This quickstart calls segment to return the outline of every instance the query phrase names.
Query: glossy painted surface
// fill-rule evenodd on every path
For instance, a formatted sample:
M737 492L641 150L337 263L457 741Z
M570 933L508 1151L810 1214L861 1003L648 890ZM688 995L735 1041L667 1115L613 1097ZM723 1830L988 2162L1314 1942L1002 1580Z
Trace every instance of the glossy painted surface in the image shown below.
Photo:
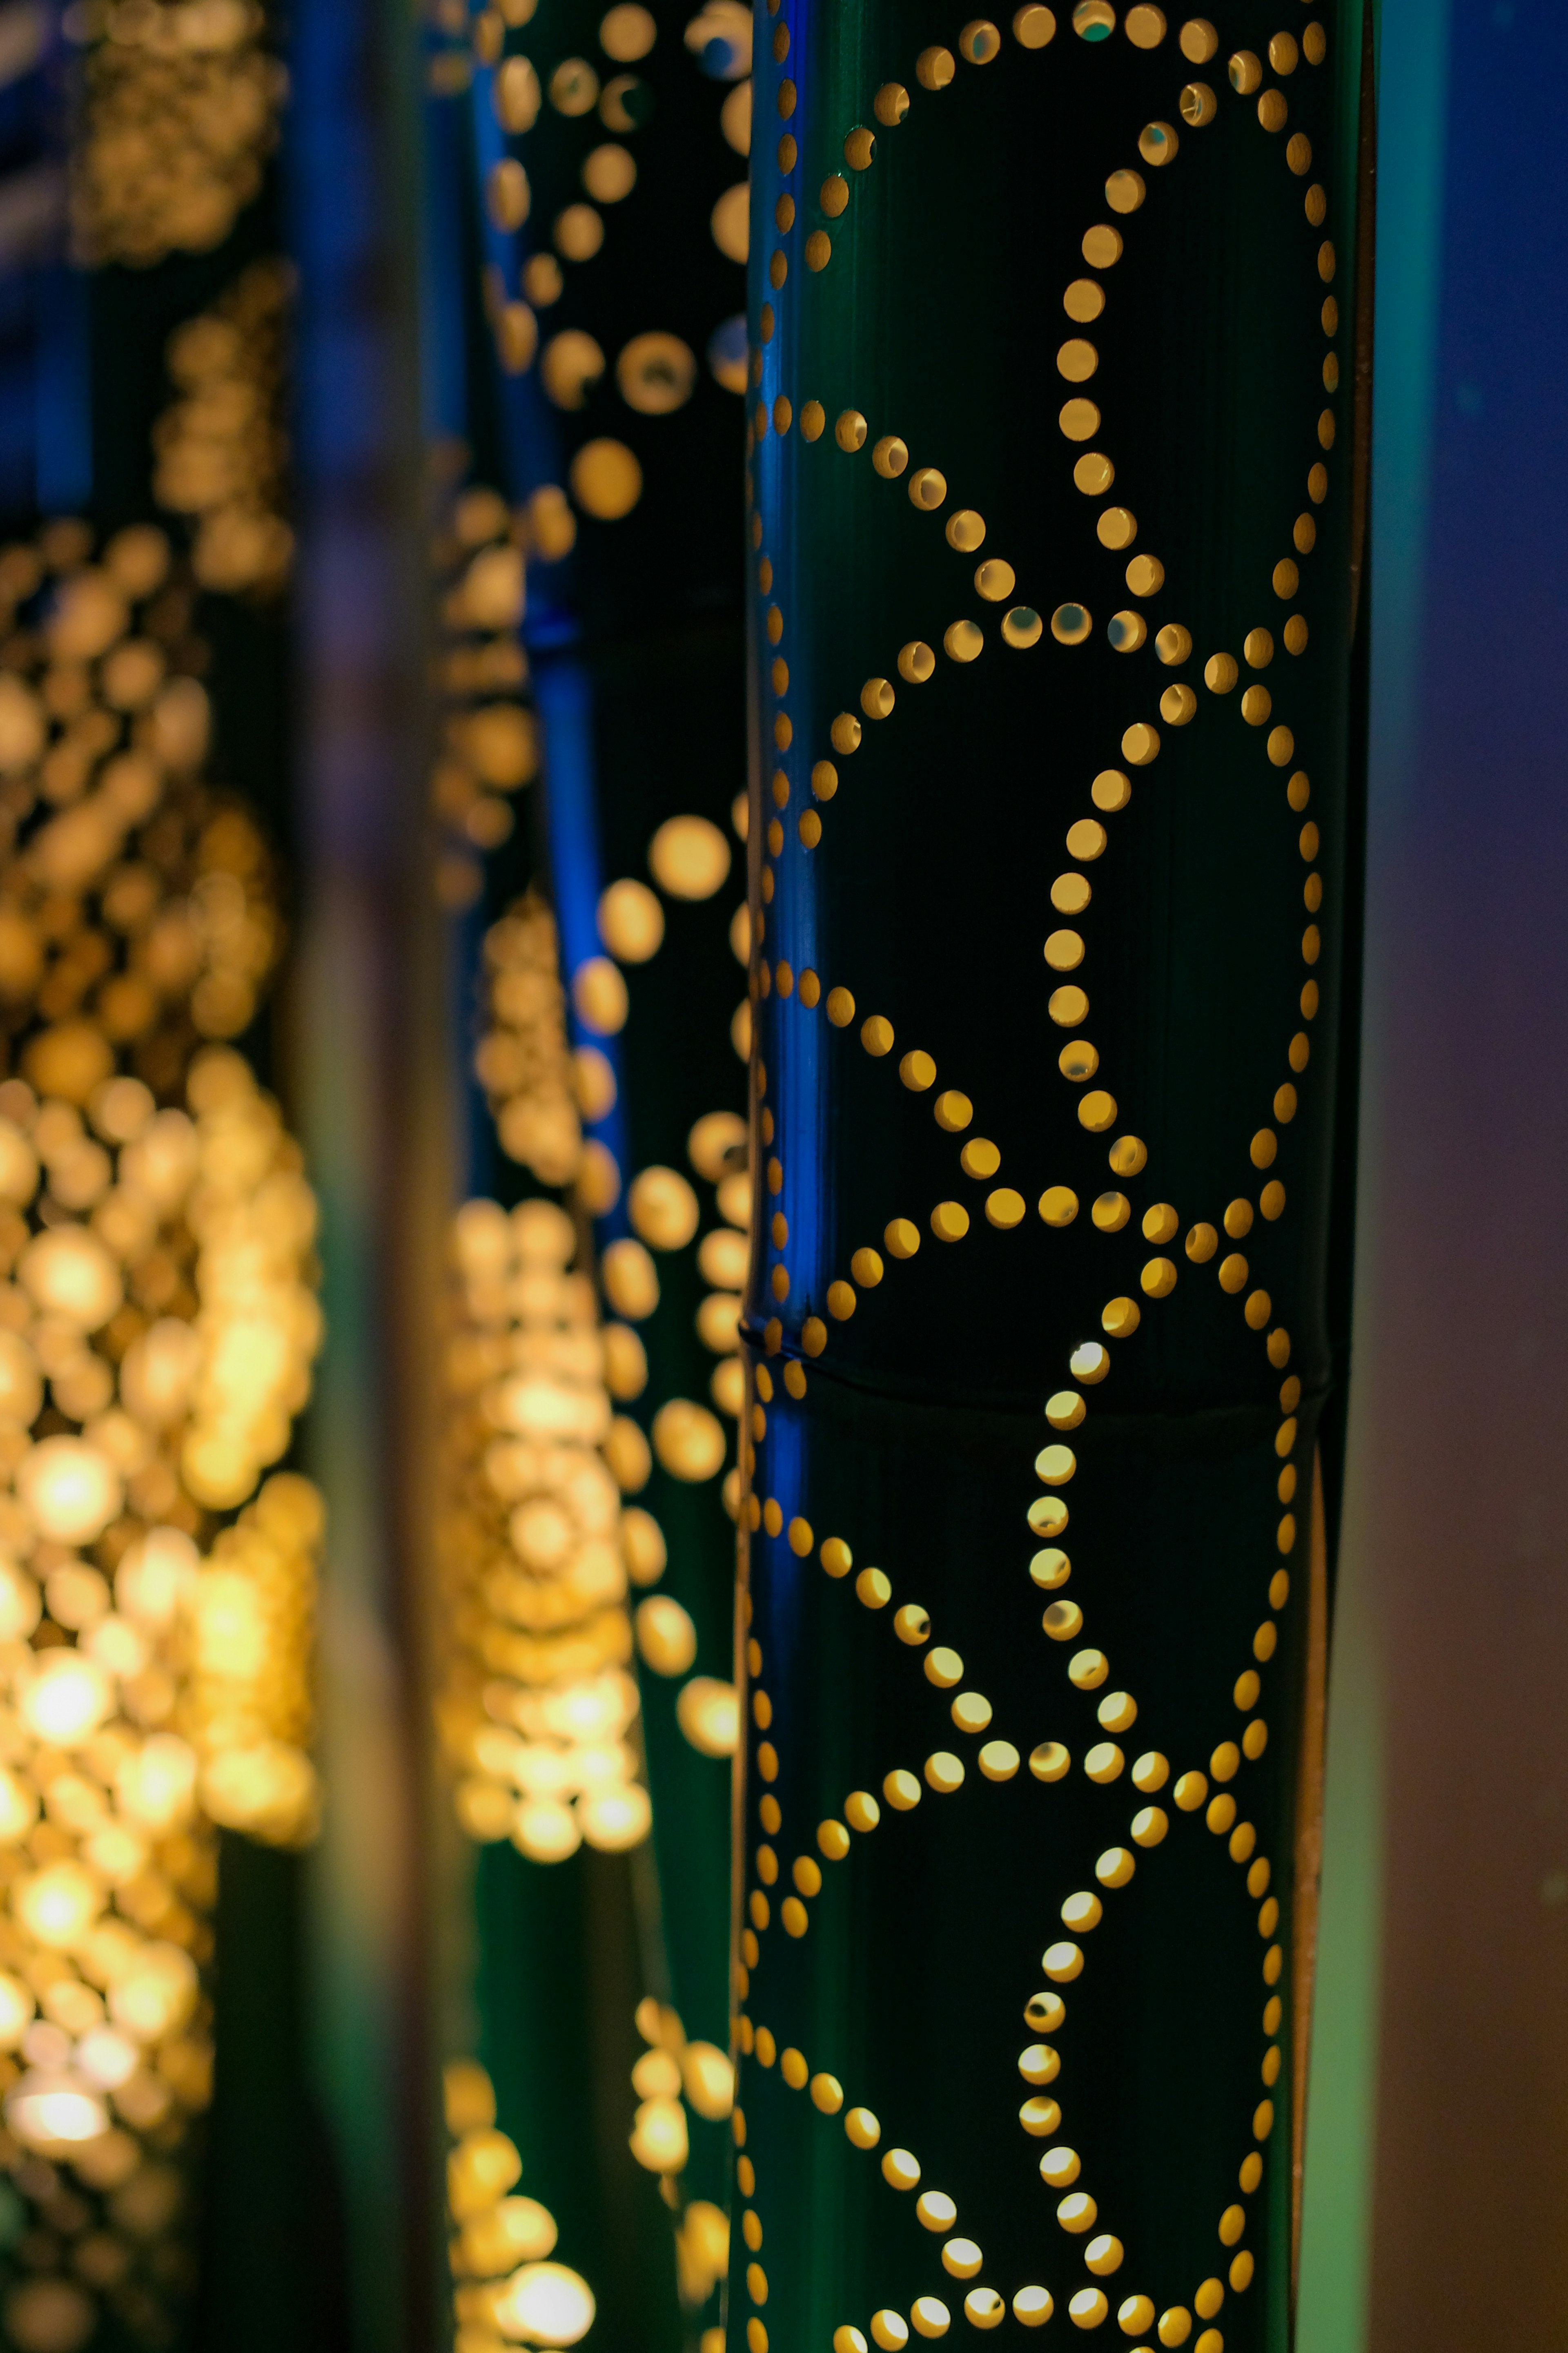
M978 2294L1041 2286L1086 2327L1142 2294L1199 2338L1223 2304L1226 2346L1284 2347L1291 2296L1293 2036L1310 1941L1310 1787L1309 1499L1315 1431L1341 1361L1333 1187L1349 1074L1360 842L1352 649L1353 264L1359 16L1328 13L1328 63L1231 90L1223 52L1204 69L1163 42L1017 39L928 88L897 14L790 7L766 28L769 150L753 155L753 644L760 704L752 791L758 1206L779 1228L755 1259L747 1315L757 1394L749 1577L752 1717L745 1785L741 2195L761 2232L754 2269L731 2268L730 2343L825 2344L841 2326L884 2342ZM1059 2053L1059 2118L1021 2119L1020 2053L1040 2035ZM875 2150L853 2147L833 2094L788 2087L784 2046L879 2120ZM925 2224L879 2168L900 2147L958 2212ZM877 1796L881 1819L834 1862L816 1837L856 1788ZM1090 448L1114 460L1115 484L1086 496L1072 467ZM1251 11L1223 37L1265 57L1277 23ZM1178 93L1212 79L1216 119L1187 128ZM1030 1752L1055 1740L1072 1756L1065 1778L1036 1778ZM1058 408L1081 396L1100 412L1081 439L1058 429ZM1063 316L1065 287L1102 287L1098 318ZM1057 1968L1065 2021L1025 2022ZM1144 1847L1132 1821L1151 1803L1168 1812L1164 1839ZM1121 213L1106 177L1140 172L1143 201ZM1265 129L1258 97L1289 90L1289 128ZM1107 625L1144 614L1147 640L1122 653ZM1201 1811L1173 1802L1177 1776L1203 1771ZM1070 1222L1047 1223L1049 1187L1077 1196ZM1079 247L1092 223L1115 224L1123 248ZM878 1608L856 1582L875 1565L892 1589ZM1236 684L1205 686L1205 663L1227 650ZM852 132L875 122L875 157L860 170ZM843 212L816 194L848 162ZM1148 550L1163 582L1127 576ZM1155 658L1167 624L1193 642Z

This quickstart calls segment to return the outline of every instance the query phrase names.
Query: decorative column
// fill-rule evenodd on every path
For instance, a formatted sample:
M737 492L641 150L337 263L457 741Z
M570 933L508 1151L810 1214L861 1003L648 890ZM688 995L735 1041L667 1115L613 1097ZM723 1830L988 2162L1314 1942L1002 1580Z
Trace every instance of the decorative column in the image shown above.
M743 1330L751 1385L740 1641L748 1733L739 1798L737 2191L728 2327L732 2353L896 2353L910 2337L1066 2322L1138 2344L1241 2353L1289 2342L1311 1973L1329 1555L1320 1453L1343 1371L1342 1263L1360 850L1354 654L1360 559L1357 243L1363 30L1360 8L1235 5L1222 25L1096 0L940 29L889 6L771 0L759 23L751 316L754 1250Z

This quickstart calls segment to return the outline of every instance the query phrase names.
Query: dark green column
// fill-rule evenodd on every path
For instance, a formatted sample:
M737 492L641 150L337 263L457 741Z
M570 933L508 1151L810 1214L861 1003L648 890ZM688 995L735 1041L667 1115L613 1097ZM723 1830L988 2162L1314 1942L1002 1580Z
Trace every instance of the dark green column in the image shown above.
M1143 2346L1251 2353L1289 2344L1313 1923L1328 1548L1318 1452L1343 1373L1342 1230L1360 861L1356 686L1360 8L1237 5L1221 25L1099 1L947 27L902 9L775 0L759 22L752 255L753 1149L760 1229L746 1316L752 1385L739 2105L731 2347L818 2353L1047 2322Z

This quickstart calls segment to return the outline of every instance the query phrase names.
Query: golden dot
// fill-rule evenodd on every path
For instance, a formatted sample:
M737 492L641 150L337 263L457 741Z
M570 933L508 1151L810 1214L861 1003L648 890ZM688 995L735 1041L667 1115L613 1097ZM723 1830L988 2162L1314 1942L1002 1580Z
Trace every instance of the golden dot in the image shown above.
M1217 111L1217 102L1215 92L1208 84L1193 80L1183 87L1178 97L1178 110L1184 121L1192 129L1205 127L1215 120Z
M1099 364L1098 351L1093 343L1085 339L1074 338L1066 342L1059 347L1057 356L1058 372L1068 382L1078 384L1085 383L1096 373Z
M1010 1743L1001 1740L994 1740L984 1744L979 1751L978 1761L983 1776L993 1782L1008 1780L1016 1775L1021 1761L1018 1750Z
M859 696L861 709L869 719L881 720L890 716L895 705L895 694L889 681L883 677L874 677L866 681Z
M1070 1767L1070 1755L1060 1743L1047 1742L1039 1745L1031 1752L1028 1762L1032 1776L1042 1782L1053 1782L1063 1778Z
M862 414L847 408L838 416L835 427L835 437L838 446L847 452L855 453L864 446L868 430L867 421Z
M1121 747L1123 756L1133 766L1148 765L1156 757L1160 749L1160 739L1157 730L1148 723L1139 723L1130 727L1122 735Z
M916 640L906 644L900 650L898 659L898 667L901 676L911 683L923 683L934 673L935 657L931 648L922 641Z
M1075 1639L1081 1630L1083 1620L1081 1609L1071 1600L1060 1599L1048 1606L1042 1618L1043 1630L1050 1640L1060 1641Z
M1092 628L1092 617L1087 608L1079 604L1067 604L1057 607L1051 617L1051 629L1054 638L1061 644L1074 645L1085 642Z
M870 2325L872 2338L883 2353L899 2353L908 2345L909 2327L900 2315L889 2309L884 2308L873 2314Z
M894 1219L884 1230L884 1243L890 1255L899 1259L907 1259L915 1255L921 1246L920 1231L910 1219Z
M1118 1734L1129 1731L1139 1715L1136 1700L1127 1692L1118 1692L1107 1695L1100 1704L1097 1712L1098 1720L1103 1729Z
M887 127L895 127L904 120L908 113L910 103L909 94L901 84L889 82L879 88L873 101L873 110L879 121Z
M1139 136L1138 145L1141 157L1153 168L1161 168L1173 159L1179 149L1179 137L1172 124L1161 121L1152 121L1144 126Z
M875 1567L868 1567L860 1572L856 1580L855 1590L858 1599L867 1609L879 1609L886 1606L891 1595L890 1582L884 1572Z
M1020 6L1012 18L1012 32L1021 47L1033 50L1047 46L1054 37L1057 28L1055 16L1048 7L1034 4Z
M1174 1802L1181 1810L1187 1812L1194 1811L1203 1805L1207 1796L1208 1785L1206 1778L1202 1772L1194 1770L1184 1773L1179 1777L1173 1792Z
M1102 1885L1112 1888L1119 1888L1128 1883L1133 1876L1136 1865L1134 1856L1125 1848L1116 1847L1104 1851L1098 1859L1095 1867L1096 1877Z
M891 1023L884 1017L873 1014L861 1024L860 1041L865 1050L875 1058L884 1058L890 1050L895 1039Z
M1091 1134L1100 1134L1114 1124L1118 1108L1114 1098L1104 1090L1093 1090L1078 1103L1078 1117L1080 1124Z
M1059 413L1058 426L1065 438L1075 442L1088 441L1099 433L1101 421L1100 412L1094 402L1080 396L1066 401Z
M1222 1836L1227 1834L1236 1820L1237 1808L1235 1799L1227 1792L1224 1792L1210 1800L1205 1814L1206 1826L1214 1835Z
M587 514L602 521L619 520L630 512L642 495L642 470L633 452L618 440L605 438L591 441L579 449L572 460L568 479L574 501Z
M992 61L1000 51L1001 37L996 26L987 20L974 20L963 26L959 37L960 54L969 62L979 65Z
M1105 290L1097 280L1079 279L1069 283L1063 295L1063 307L1068 315L1078 323L1089 323L1100 315L1105 306ZM1075 468L1075 481L1080 469L1109 465L1109 460L1087 455Z
M1255 1166L1262 1168L1271 1166L1276 1156L1278 1148L1277 1137L1271 1130L1265 1128L1255 1133L1249 1147L1249 1155Z
M973 575L973 584L978 593L989 602L1002 602L1011 596L1016 586L1016 574L1011 565L999 558L991 558L982 563Z
M1044 2325L1051 2316L1054 2307L1054 2301L1049 2291L1044 2287L1030 2285L1018 2290L1013 2300L1013 2310L1016 2318L1025 2327L1037 2327Z
M1092 268L1104 269L1112 267L1120 259L1123 249L1123 240L1119 230L1108 224L1096 224L1085 232L1080 248L1085 261Z
M906 444L898 436L885 436L873 448L873 466L883 478L893 479L902 474L908 464L909 453Z
M1141 1319L1141 1313L1135 1302L1125 1295L1110 1300L1102 1313L1100 1324L1109 1336L1115 1338L1130 1337L1138 1328Z
M1087 1649L1075 1654L1068 1663L1068 1677L1078 1690L1095 1690L1107 1680L1110 1672L1109 1662L1104 1653L1097 1649Z
M967 663L976 659L983 649L983 633L978 625L965 617L950 624L943 637L944 650L954 660Z
M880 1817L880 1810L874 1797L865 1791L854 1791L846 1799L844 1810L846 1819L852 1831L867 1834L877 1826Z
M1021 1223L1026 1208L1022 1195L1011 1188L998 1188L986 1197L985 1214L988 1221L998 1229L1010 1229Z
M841 1538L830 1537L826 1539L820 1548L819 1558L826 1572L836 1578L844 1577L852 1566L852 1555L849 1547Z
M1168 1817L1161 1807L1152 1806L1142 1809L1135 1814L1131 1826L1131 1834L1135 1843L1142 1847L1152 1847L1163 1841L1169 1829Z

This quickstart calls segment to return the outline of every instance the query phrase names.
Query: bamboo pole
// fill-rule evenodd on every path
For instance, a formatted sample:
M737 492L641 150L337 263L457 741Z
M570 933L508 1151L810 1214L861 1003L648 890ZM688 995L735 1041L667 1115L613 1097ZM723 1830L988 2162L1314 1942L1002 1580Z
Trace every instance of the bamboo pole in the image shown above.
M896 2349L961 2326L1108 2325L1142 2345L1284 2348L1290 2337L1295 2181L1310 1975L1328 1546L1313 1468L1345 1335L1337 1322L1343 1076L1352 1066L1359 827L1353 646L1357 537L1360 10L1211 23L1093 1L935 32L889 10L769 0L753 174L752 343L753 1142L758 1234L744 1325L751 1380L742 1637L747 1695L738 1951L737 2251L728 2310L731 2345Z

